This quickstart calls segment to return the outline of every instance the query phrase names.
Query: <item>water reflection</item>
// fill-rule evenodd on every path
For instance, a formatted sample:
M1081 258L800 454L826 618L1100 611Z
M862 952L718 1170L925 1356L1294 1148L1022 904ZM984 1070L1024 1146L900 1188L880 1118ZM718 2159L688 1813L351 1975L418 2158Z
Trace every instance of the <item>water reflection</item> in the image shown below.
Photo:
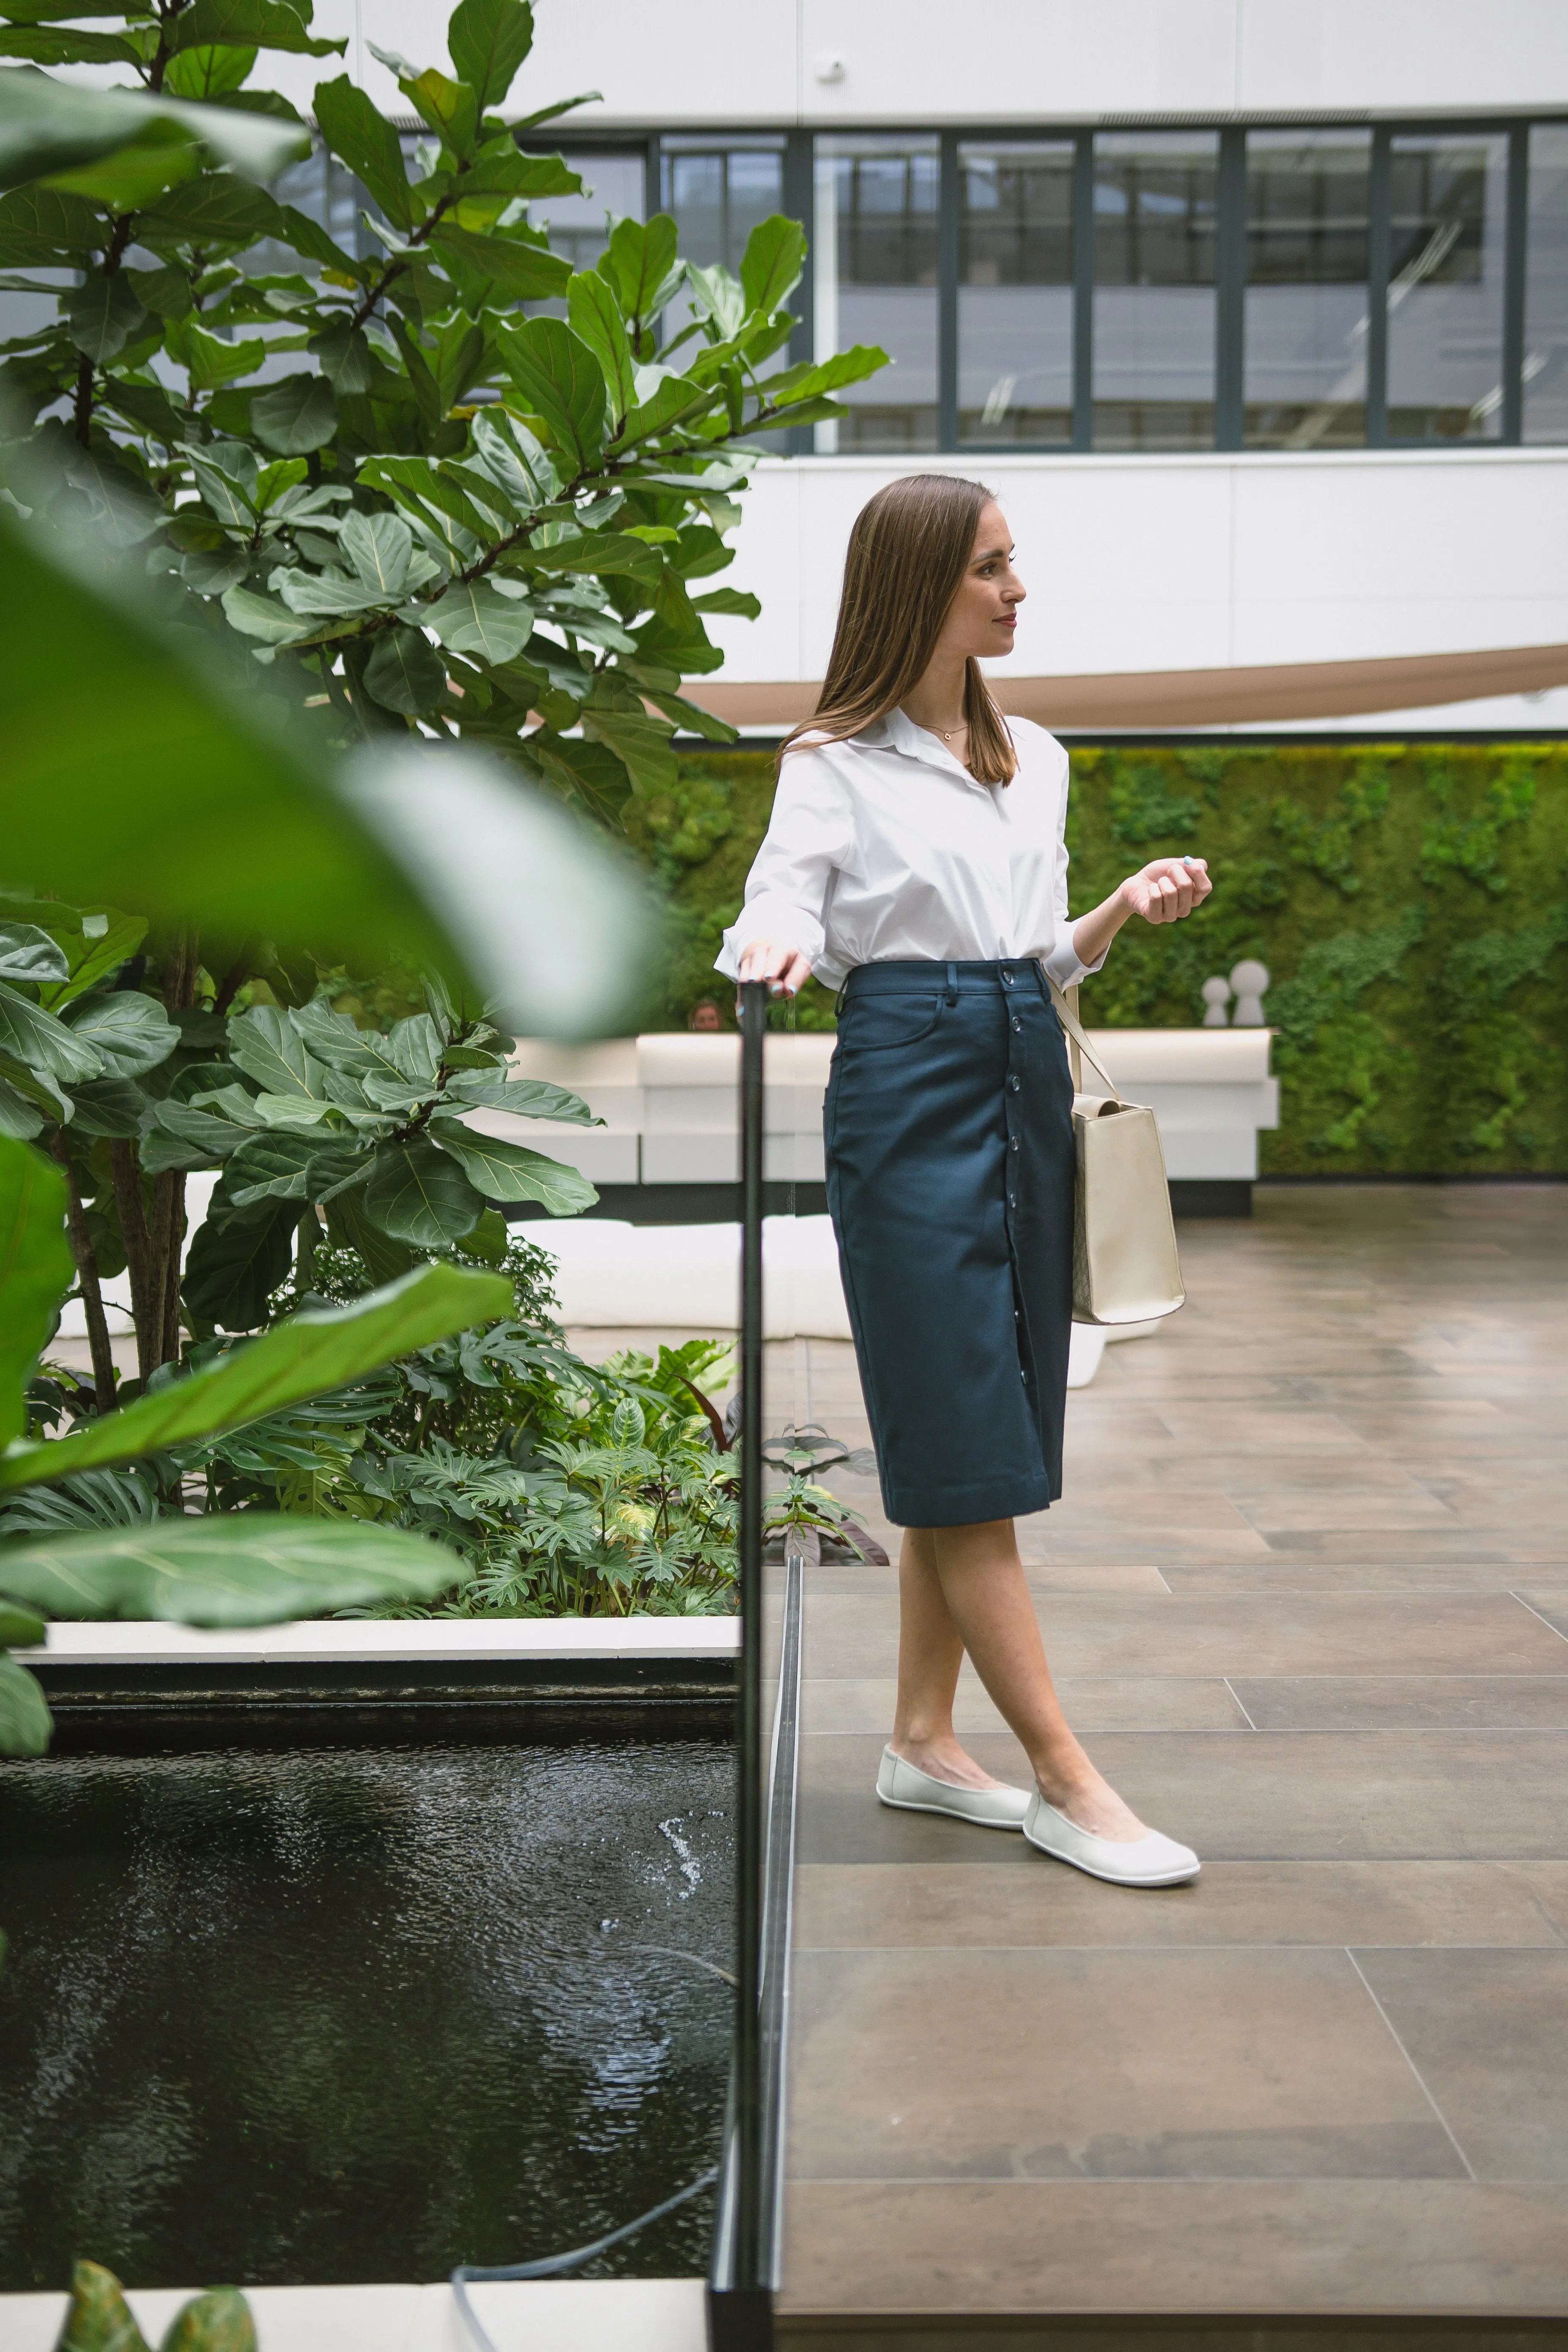
M10 1943L0 2002L0 2288L63 2286L73 2253L91 2254L135 2285L437 2279L458 2260L497 2264L584 2242L703 2170L717 2151L728 2051L729 1987L680 1953L731 1965L730 1751L713 1743L685 1742L46 1759L0 1771L0 1839L9 1857L4 1910ZM603 2271L668 2274L703 2268L710 2215L700 2201L605 2259Z

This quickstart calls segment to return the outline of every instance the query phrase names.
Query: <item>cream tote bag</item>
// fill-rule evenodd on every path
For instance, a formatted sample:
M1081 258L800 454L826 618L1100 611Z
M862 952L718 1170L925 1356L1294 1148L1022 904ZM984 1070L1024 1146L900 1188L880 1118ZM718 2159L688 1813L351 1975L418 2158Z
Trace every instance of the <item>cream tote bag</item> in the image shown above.
M1072 1113L1077 1164L1074 1247L1074 1321L1091 1325L1116 1326L1159 1318L1178 1309L1184 1302L1164 1160L1154 1112L1124 1100L1100 1065L1065 993L1051 981L1050 995L1069 1044L1069 1062L1075 1089ZM1110 1090L1107 1098L1083 1093L1081 1062L1086 1059Z

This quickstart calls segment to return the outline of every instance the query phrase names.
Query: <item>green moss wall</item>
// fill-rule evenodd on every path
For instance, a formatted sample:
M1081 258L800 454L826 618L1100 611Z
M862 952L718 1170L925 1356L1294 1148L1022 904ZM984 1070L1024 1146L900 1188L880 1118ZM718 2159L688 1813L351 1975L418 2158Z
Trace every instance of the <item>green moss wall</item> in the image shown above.
M1083 997L1087 1018L1102 1025L1186 1026L1202 1019L1201 982L1247 955L1262 958L1274 980L1266 1003L1284 1096L1281 1130L1263 1139L1263 1168L1275 1173L1506 1173L1568 1171L1568 746L1335 745L1075 750L1068 831L1074 912L1097 903L1128 872L1157 855L1185 851L1206 856L1216 887L1200 915L1177 928L1128 927ZM773 789L772 755L741 751L687 758L679 792L633 805L633 841L671 888L676 919L650 1025L679 1028L701 996L731 1006L710 967L767 821ZM798 1026L831 1027L832 1000L813 983L795 1013Z

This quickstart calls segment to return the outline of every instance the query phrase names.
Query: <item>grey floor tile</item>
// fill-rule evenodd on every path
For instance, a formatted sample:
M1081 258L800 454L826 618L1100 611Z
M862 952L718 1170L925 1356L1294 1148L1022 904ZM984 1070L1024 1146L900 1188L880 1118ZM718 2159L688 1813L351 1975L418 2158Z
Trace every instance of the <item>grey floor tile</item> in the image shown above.
M1568 1950L1380 1951L1355 1956L1394 2031L1479 2178L1568 2182Z
M1568 2302L1568 2193L1555 2184L1498 2185L1447 2181L1274 2181L794 2182L788 2193L784 2306L797 2310L1034 2312L1395 2312L1560 2314Z
M1464 2168L1344 1952L1300 1950L903 1950L798 1953L792 2023L798 2058L789 2167L791 2179L1159 2178L1453 2178Z
M1568 1943L1568 1862L1533 1864L1487 1862L1288 1863L1206 1862L1200 1880L1186 1887L1131 1893L1064 1868L1019 1869L982 1852L976 1862L806 1865L797 1872L795 1927L800 1948L881 1949L905 1947L1324 1946L1557 1948Z
M1352 1733L1101 1733L1089 1742L1094 1761L1142 1818L1213 1860L1568 1859L1568 1733L1425 1729ZM802 1861L1004 1860L1003 1855L974 1853L974 1846L1023 1844L993 1832L881 1807L871 1793L880 1740L826 1736L805 1743L801 1813ZM1016 1743L977 1736L968 1743L977 1760L1000 1777L1022 1780Z
M1565 1653L1563 1673L1555 1676L1400 1675L1236 1678L1231 1687L1252 1724L1261 1730L1365 1730L1427 1727L1568 1729L1568 1656Z

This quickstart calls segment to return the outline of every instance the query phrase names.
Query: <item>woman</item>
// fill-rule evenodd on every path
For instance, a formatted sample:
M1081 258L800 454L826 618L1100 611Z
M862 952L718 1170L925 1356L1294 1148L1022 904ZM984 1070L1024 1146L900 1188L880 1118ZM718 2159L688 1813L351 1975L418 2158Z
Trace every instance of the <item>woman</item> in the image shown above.
M1022 1832L1039 1849L1097 1876L1130 1885L1166 1885L1197 1875L1197 1856L1140 1822L1100 1775L1069 1729L1056 1698L1012 1524L1058 1496L1071 1309L1074 1163L1068 1057L1047 979L1064 988L1099 969L1123 922L1181 920L1211 889L1202 859L1156 859L1074 924L1067 914L1067 753L1038 726L1000 716L977 662L1011 652L1023 590L1005 520L987 489L944 475L895 480L868 501L851 531L837 636L816 717L784 744L773 814L718 968L793 996L810 972L840 991L840 1025L825 1110L828 1195L888 1517L903 1528L896 1720L877 1781L882 1802ZM1035 1791L998 1784L967 1755L953 1733L952 1706L964 1650L1034 1766Z

